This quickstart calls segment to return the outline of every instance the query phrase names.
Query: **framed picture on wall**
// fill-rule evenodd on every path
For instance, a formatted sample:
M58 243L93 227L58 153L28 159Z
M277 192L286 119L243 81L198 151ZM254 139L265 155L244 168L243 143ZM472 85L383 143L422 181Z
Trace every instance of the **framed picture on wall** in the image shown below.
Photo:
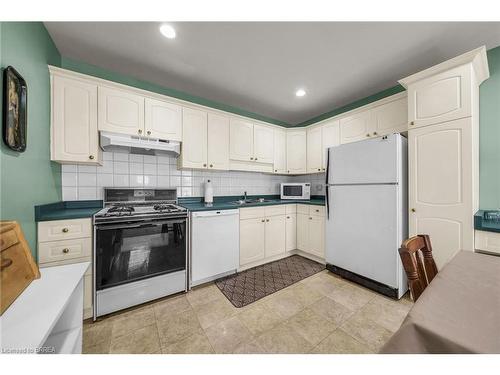
M6 145L13 150L19 152L23 152L26 150L27 128L27 85L23 78L12 66L8 66L4 71L3 104L3 139Z

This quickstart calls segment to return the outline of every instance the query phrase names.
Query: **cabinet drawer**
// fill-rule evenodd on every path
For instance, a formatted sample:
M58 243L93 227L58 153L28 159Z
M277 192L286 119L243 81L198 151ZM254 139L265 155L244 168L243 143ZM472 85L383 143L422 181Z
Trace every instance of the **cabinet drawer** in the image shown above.
M64 220L41 222L38 225L38 241L41 242L80 238L91 237L92 230L91 219L89 218L83 218L85 219Z
M295 214L297 211L297 205L295 204L289 204L285 206L286 208L285 210L286 214Z
M492 253L500 254L500 233L481 231L475 230L475 249L480 251L484 251Z
M283 205L276 205L274 206L269 206L265 207L265 216L272 216L285 215L286 211L286 207Z
M322 216L323 218L325 215L325 208L324 206L320 206L312 205L309 207L310 211L310 215Z
M62 261L62 260L86 257L90 257L92 245L90 236L89 238L84 238L40 243L38 248L39 264L50 262Z
M302 204L297 204L296 212L299 214L309 215L309 207L311 206Z
M251 219L264 217L265 215L265 208L263 207L251 207L247 208L240 208L240 220Z
M15 232L14 229L12 229L2 233L0 240L0 250L2 251L14 245L19 242L19 241Z

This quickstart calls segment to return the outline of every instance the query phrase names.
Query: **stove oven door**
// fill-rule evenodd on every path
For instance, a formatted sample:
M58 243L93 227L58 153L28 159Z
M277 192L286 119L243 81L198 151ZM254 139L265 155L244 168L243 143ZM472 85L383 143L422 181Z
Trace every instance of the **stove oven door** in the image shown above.
M165 220L139 223L102 224L96 225L95 274L95 283L96 290L101 290L130 282L179 271L186 269L186 219L163 219Z

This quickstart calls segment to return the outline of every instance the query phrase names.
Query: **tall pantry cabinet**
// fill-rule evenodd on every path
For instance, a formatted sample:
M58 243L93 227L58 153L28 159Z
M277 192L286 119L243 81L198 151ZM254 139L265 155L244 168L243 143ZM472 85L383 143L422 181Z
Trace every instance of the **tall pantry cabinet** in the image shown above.
M473 215L479 209L479 86L489 75L485 48L482 47L398 81L408 90L408 122L409 204L409 235L428 234L431 239L434 258L439 269L445 264L460 250L474 251L474 234Z

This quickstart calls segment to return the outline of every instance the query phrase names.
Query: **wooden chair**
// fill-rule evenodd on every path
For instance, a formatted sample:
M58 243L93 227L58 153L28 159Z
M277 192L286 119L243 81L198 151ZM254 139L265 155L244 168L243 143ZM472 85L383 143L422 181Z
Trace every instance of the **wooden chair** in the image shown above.
M432 249L430 239L428 235L418 235L404 241L399 250L403 266L407 275L410 291L414 301L416 301L438 272L435 262L432 255Z

